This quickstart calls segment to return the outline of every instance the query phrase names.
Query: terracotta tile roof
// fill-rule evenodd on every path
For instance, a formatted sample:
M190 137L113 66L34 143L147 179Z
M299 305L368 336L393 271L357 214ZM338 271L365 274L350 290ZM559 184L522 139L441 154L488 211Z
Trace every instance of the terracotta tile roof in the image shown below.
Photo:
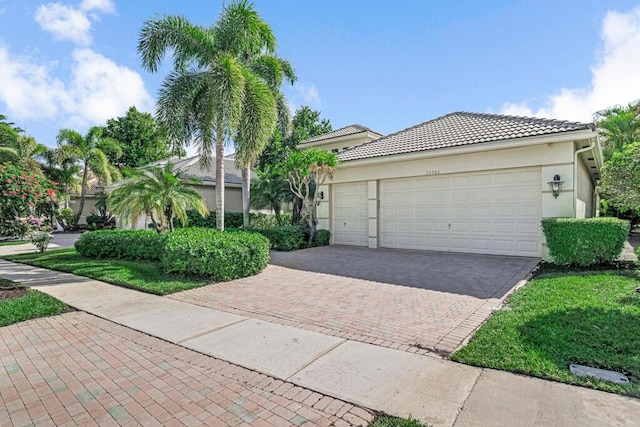
M344 151L338 155L344 161L431 150L489 142L508 140L594 128L593 124L564 121L538 118L464 112L455 112L380 138L359 146Z
M383 135L364 126L357 124L353 124L333 131L313 137L300 143L302 145L314 142L345 136L366 132L370 132L377 135L381 136Z

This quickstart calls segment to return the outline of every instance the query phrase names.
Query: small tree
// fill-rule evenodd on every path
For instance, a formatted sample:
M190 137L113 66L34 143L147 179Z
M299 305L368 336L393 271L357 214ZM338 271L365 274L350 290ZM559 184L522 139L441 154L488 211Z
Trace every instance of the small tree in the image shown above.
M131 178L110 193L108 199L114 213L121 215L128 222L134 222L143 215L149 216L157 231L162 232L168 227L170 231L174 230L173 218L178 218L182 224L188 224L186 209L188 205L203 216L209 214L205 200L191 185L199 183L198 179L184 179L179 171L174 171L172 163L168 163L163 167L151 167L138 172Z
M602 170L602 178L600 183L608 201L621 211L629 211L640 212L640 142L635 142L624 146L621 151L613 153L611 159L606 162Z
M291 199L291 191L285 174L279 165L265 165L262 171L257 169L258 180L253 181L251 195L251 205L259 209L267 207L274 211L278 225L282 225L281 214L282 203Z
M324 184L327 178L332 176L335 168L339 163L339 159L335 153L316 148L309 148L311 149L300 151L295 151L290 154L285 164L285 169L288 175L290 188L293 193L302 200L303 208L308 214L308 218L310 230L309 245L313 242L318 224L317 213L317 207L319 199L319 192L315 190L320 186Z

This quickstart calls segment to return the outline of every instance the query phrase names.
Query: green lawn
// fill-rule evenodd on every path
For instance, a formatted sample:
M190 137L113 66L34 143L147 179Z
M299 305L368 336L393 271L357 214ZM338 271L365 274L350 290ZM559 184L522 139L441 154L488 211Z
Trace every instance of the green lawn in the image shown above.
M160 264L146 261L133 261L102 259L94 259L83 257L72 248L68 249L49 250L43 254L33 253L5 256L1 257L10 261L22 263L92 278L113 284L120 285L159 295L163 295L203 286L210 282L206 280L163 274Z
M35 290L29 289L24 296L16 298L0 300L0 327L10 325L19 322L37 318L59 314L70 310L69 307L60 301L48 295ZM17 283L1 278L0 279L0 288L4 287L19 286Z
M28 241L2 241L4 242L0 242L0 246L6 246L19 245L29 243Z
M509 300L509 309L497 312L486 324L482 326L468 345L454 354L453 359L468 364L516 372L633 396L640 397L640 293L635 291L640 285L637 274L633 271L621 272L602 271L589 273L558 273L536 278L515 293ZM631 383L626 386L575 376L567 369L571 362L624 373L629 377Z

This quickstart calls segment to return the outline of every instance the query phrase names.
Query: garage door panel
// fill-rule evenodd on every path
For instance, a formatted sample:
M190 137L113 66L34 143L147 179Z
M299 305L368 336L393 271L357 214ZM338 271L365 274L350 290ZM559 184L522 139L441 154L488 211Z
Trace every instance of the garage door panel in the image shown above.
M540 168L523 169L418 177L412 179L390 180L381 181L381 246L390 247L531 256L539 256L541 234L539 223L541 215L540 200L541 188ZM403 183L401 197L404 205L413 209L397 208L393 211L389 205L400 199L391 189L400 187L399 183Z
M337 184L332 186L333 200L333 217L332 236L334 244L338 244L362 246L368 246L368 184L365 182ZM387 214L394 215L393 209L387 209Z

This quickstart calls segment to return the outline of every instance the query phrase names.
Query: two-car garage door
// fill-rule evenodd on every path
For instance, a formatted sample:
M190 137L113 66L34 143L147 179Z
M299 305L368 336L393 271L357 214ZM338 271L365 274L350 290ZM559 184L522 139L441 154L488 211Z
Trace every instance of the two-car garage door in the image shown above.
M528 168L494 171L426 176L383 180L379 181L379 190L380 207L378 217L380 246L390 248L419 249L477 253L529 256L540 256L541 181L539 168ZM366 193L366 182L334 185L334 243L366 245L367 204ZM355 238L352 233L350 242L338 229L338 225L358 224L359 238ZM355 186L360 189L360 194L347 194ZM342 205L350 205L347 211Z

